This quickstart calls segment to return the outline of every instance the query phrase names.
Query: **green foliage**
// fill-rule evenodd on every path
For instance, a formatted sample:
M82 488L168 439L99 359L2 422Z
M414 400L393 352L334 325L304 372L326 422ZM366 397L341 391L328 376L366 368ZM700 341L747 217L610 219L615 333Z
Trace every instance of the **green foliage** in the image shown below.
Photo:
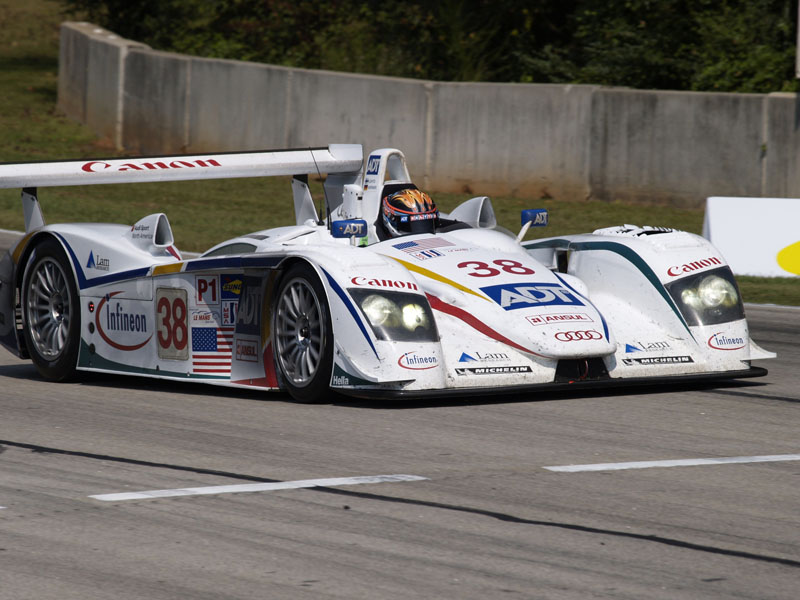
M797 82L795 76L796 30L797 5L795 0L730 0L721 2L703 2L703 9L694 11L694 18L702 34L697 45L697 54L700 58L691 82L691 89L745 92L797 91Z
M795 0L545 0L533 3L526 0L506 0L501 4L488 0L400 0L388 3L378 0L329 0L325 2L274 0L61 0L65 7L126 37L146 42L155 48L211 57L239 59L291 66L450 81L490 81L599 84L640 88L751 92L792 91L798 88L794 75L796 12Z

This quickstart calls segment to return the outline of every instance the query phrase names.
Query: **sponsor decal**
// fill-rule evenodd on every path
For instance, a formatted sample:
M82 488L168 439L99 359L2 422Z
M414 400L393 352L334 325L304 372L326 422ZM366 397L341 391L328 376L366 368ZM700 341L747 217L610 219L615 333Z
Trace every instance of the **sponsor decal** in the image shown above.
M737 350L743 348L746 344L744 338L740 337L730 337L721 332L717 332L710 337L707 342L710 348L721 350Z
M569 322L593 322L594 320L585 313L568 313L564 314L559 314L537 315L527 316L526 318L531 324L535 326L558 323Z
M598 340L603 338L602 334L594 330L585 330L583 331L569 331L559 332L554 335L555 339L564 342Z
M472 352L470 355L464 352L459 359L458 362L473 362L482 361L487 362L509 360L509 356L505 353L490 353Z
M413 214L407 217L402 217L400 221L409 221L413 222L417 221L430 220L437 218L439 214L433 213L426 213L422 214Z
M331 385L336 386L349 386L350 382L349 378L345 375L338 375L334 374L331 381Z
M438 366L439 362L437 356L431 356L421 355L414 351L405 353L398 358L398 365L406 369L417 370L424 370L433 368Z
M191 316L191 321L193 325L200 325L204 324L209 325L214 325L219 319L219 314L215 311L193 310Z
M241 297L238 305L236 317L236 334L242 333L250 335L258 336L260 332L262 300L261 285L261 279L256 277L248 277L244 279L244 284Z
M117 171L136 171L172 169L221 167L221 165L216 159L204 159L200 160L178 160L167 162L160 161L156 162L131 162L118 165L103 161L92 161L84 163L80 168L85 172L94 173L109 169Z
M333 237L346 237L353 236L362 237L367 235L367 226L365 221L361 220L344 220L346 221L334 222L333 226L336 230Z
M433 249L428 250L422 250L424 251L410 253L410 256L418 260L424 260L444 256L440 251Z
M238 305L238 300L234 301L222 301L222 325L235 325L236 321L236 317Z
M403 242L391 246L420 260L442 256L440 252L431 250L438 248L451 247L455 244L441 238L435 237L430 237L419 240Z
M381 159L380 155L370 155L367 162L367 166L366 175L377 175L380 169Z
M131 227L132 234L131 235L133 239L149 239L153 238L153 233L152 228L150 224L138 224Z
M648 342L650 343L635 342L632 344L626 342L625 349L625 353L629 353L655 351L662 351L670 348L669 342L663 341L659 342Z
M487 375L502 374L525 373L532 372L531 366L499 366L497 367L468 367L470 368L459 367L455 369L457 375Z
M707 258L676 266L672 266L667 270L667 274L672 277L674 277L711 267L722 265L722 261L716 257L709 257Z
M221 375L230 374L233 336L233 328L201 327L191 327L192 351L192 368L195 373L217 374Z
M688 363L692 363L694 362L691 356L668 356L666 357L653 357L631 358L624 358L622 361L625 366L641 365L673 364Z
M195 287L196 293L195 300L198 305L214 305L219 303L219 285L217 276L195 276Z
M417 291L419 290L418 286L414 282L406 281L379 279L372 279L362 276L356 276L351 278L351 284L358 286L365 286L400 289Z
M479 288L506 311L541 306L559 305L584 306L577 293L558 284L550 283L523 283L519 284L503 284Z
M145 346L152 336L149 328L147 314L138 312L132 312L125 308L124 302L116 301L112 302L111 298L123 292L117 291L107 294L98 304L95 316L95 324L98 332L104 341L113 348L123 351L133 351ZM143 341L124 344L117 340L141 339L145 335L147 336Z
M254 340L250 340L236 339L236 360L251 362L258 362L258 341Z
M85 268L107 271L109 271L110 267L110 260L107 258L103 258L98 255L97 257L94 256L93 251L90 251L89 257Z
M222 300L234 299L238 300L241 294L242 282L242 274L223 274L220 276L221 286L221 296Z

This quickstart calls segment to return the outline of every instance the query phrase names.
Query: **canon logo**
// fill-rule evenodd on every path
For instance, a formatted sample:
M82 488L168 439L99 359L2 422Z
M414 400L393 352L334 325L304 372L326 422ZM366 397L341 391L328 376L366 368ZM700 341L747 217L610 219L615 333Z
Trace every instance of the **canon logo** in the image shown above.
M141 171L148 170L171 169L195 168L221 167L220 163L213 159L206 159L202 160L179 160L168 162L133 162L116 165L102 161L91 161L83 164L81 168L83 171L91 173L98 172L108 169L112 169L118 171L127 171L134 170Z
M554 336L557 340L566 342L573 341L580 341L597 340L602 339L602 334L594 330L588 330L584 331L577 331L557 332Z
M385 287L418 291L418 286L413 282L407 282L395 280L371 279L361 276L356 276L351 278L351 284L360 286Z
M678 276L682 274L704 269L713 266L722 265L722 261L716 257L709 257L700 260L678 266L672 266L667 270L667 274L672 277Z

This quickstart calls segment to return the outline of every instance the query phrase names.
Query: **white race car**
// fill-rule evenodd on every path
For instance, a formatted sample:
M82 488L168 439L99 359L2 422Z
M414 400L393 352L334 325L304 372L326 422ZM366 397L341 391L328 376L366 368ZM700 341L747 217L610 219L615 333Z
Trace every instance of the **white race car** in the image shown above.
M755 377L767 373L749 361L774 356L751 341L736 282L721 254L702 237L666 228L620 226L583 234L521 242L529 226L547 225L546 210L522 211L522 230L517 236L497 226L489 198L478 196L427 222L428 229L393 238L382 225L382 198L399 191L414 190L403 153L395 149L376 149L364 162L360 145L335 145L316 149L0 165L0 187L21 187L27 233L0 262L0 342L22 358L30 358L44 378L63 381L79 371L98 371L287 392L301 402L323 401L333 391L360 397L410 397L532 391L558 387ZM196 258L184 259L175 247L166 215L152 214L132 225L78 224L45 225L36 193L41 186L291 175L297 225L260 230L219 244ZM326 219L319 219L307 183L307 174L325 173Z

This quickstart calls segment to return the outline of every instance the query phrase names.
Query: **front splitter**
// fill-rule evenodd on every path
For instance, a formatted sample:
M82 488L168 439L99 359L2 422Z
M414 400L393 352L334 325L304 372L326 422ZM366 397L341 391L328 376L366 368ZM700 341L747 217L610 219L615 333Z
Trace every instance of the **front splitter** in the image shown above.
M518 385L495 387L448 388L429 390L348 389L335 389L336 392L348 396L367 399L421 399L478 396L487 394L496 395L517 395L529 392L566 391L580 391L640 386L695 384L767 376L768 370L761 367L750 367L749 369L721 372L679 375L663 377L609 378L589 380L578 380L566 382L556 382L528 385Z

